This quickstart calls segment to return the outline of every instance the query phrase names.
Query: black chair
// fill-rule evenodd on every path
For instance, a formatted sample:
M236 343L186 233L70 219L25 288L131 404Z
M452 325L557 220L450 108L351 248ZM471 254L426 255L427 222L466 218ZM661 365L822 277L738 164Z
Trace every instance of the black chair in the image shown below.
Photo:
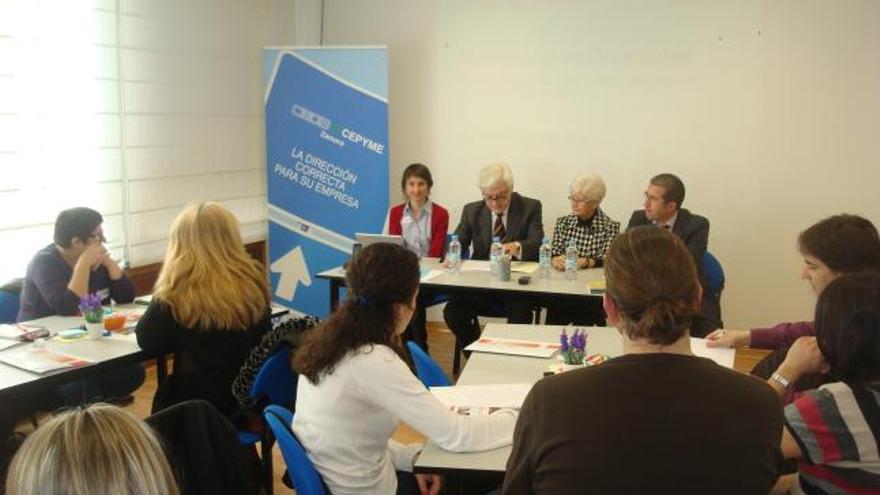
M211 404L203 400L191 400L174 405L148 417L146 421L160 436L166 455L173 470L182 494L186 495L209 494L247 495L259 493L254 479L258 470L257 461L251 458L247 449L239 444L236 430L232 423Z

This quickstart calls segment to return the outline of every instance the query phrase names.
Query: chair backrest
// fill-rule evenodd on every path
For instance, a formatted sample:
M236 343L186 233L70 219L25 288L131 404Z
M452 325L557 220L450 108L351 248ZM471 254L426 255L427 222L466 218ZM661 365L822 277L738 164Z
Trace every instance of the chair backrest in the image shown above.
M152 415L145 420L161 437L162 445L177 479L182 494L250 495L258 493L247 450L240 448L235 428L232 423L211 404L203 400L190 400L173 405Z
M308 457L304 449L291 430L293 414L280 406L270 405L265 410L263 414L277 441L284 459L292 482L297 495L327 495L320 475Z
M293 370L290 363L291 351L289 346L284 345L277 351L266 359L254 379L250 392L252 398L256 403L261 402L261 398L267 404L274 404L292 407L296 400L296 396L298 375Z
M15 323L20 307L20 295L19 293L0 290L0 323Z
M709 290L719 295L723 291L725 283L725 277L723 269L720 263L714 255L707 251L704 254L702 262L703 267L703 271L707 284Z
M415 365L416 371L418 377L426 387L439 386L447 386L451 385L450 381L437 363L423 350L414 341L408 341L407 345Z

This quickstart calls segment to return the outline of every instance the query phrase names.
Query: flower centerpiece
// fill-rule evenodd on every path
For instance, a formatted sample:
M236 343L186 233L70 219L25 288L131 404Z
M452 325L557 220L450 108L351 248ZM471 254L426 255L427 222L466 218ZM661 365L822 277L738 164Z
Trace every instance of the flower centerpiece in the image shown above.
M560 337L561 349L561 356L564 364L569 365L583 365L586 354L586 347L587 335L585 329L575 329L574 333L569 337L564 328Z
M103 309L101 299L97 293L91 293L80 299L79 308L87 323L102 323L103 319Z

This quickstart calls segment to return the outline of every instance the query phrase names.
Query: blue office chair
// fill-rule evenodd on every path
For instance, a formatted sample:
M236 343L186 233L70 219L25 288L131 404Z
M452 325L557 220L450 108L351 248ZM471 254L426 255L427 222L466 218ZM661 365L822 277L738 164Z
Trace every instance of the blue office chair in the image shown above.
M288 410L276 405L270 405L265 410L263 415L278 442L283 457L287 466L288 472L297 495L326 495L323 480L307 455L305 450L291 430L293 414Z
M16 279L0 287L0 323L15 323L20 307L20 296L22 279Z
M417 375L424 385L429 388L435 386L448 386L452 384L439 365L423 350L414 341L410 341L406 344L412 357L416 370Z
M702 263L703 273L706 280L707 286L706 288L719 298L725 286L725 277L723 269L720 263L714 255L707 251L703 255Z
M289 346L284 345L276 352L267 358L256 375L250 391L251 402L261 408L263 404L270 405L286 405L295 403L298 375L291 369L290 358L291 350ZM267 494L272 495L273 491L273 481L272 448L274 444L274 438L265 431L261 434L249 431L239 430L238 437L241 444L249 446L261 443L261 457L263 465L263 482Z

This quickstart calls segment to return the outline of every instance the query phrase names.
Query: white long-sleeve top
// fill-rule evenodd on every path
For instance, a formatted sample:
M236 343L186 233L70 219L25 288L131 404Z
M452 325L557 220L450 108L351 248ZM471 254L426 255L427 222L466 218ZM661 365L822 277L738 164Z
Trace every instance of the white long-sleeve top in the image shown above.
M512 410L500 410L488 416L465 416L452 412L430 393L391 348L381 345L363 347L350 353L338 363L331 374L325 374L316 386L303 376L299 378L295 413L292 428L333 495L360 494L388 495L396 493L397 481L395 470L412 471L412 457L422 448L421 444L402 445L390 439L399 421L403 421L447 450L458 452L487 450L511 444L513 431L518 413Z

